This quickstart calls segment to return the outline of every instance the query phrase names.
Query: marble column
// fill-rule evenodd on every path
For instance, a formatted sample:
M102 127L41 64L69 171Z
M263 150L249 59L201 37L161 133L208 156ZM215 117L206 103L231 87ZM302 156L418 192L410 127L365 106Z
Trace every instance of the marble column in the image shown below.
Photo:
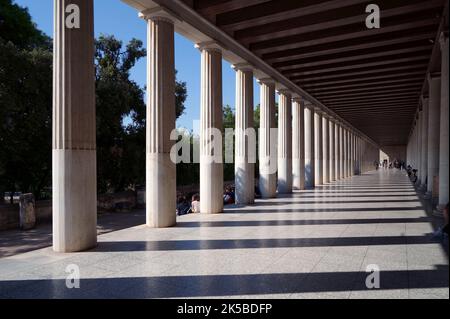
M305 158L304 139L305 135L304 128L304 103L303 99L298 97L293 99L292 115L293 119L293 163L292 161L293 169L293 188L299 190L305 189Z
M337 120L335 123L335 176L337 181L341 179L341 146L341 128L340 124Z
M441 92L440 115L440 128L439 167L439 204L438 208L442 211L449 201L449 50L448 31L441 33L440 37L441 55Z
M206 214L222 213L223 209L223 169L222 146L222 133L223 120L222 107L222 52L219 46L213 42L196 45L201 52L201 93L200 146L200 212Z
M418 169L417 176L417 180L416 185L420 186L422 182L421 181L421 171L420 173L421 165L421 145L422 139L421 135L422 131L421 126L422 128L422 120L423 116L422 113L423 113L420 109L418 113L418 118L416 130L417 130L416 141L417 148L416 152L417 156L417 166L416 168Z
M322 122L323 145L323 183L325 184L330 182L330 152L329 148L330 143L329 126L329 118L327 114L323 113Z
M422 98L422 110L423 108L422 114L423 114L421 127L422 131L421 138L421 165L420 169L421 181L421 188L426 189L428 181L427 174L427 168L428 150L427 152L428 144L428 138L427 134L428 130L428 96Z
M278 126L279 130L278 135L278 194L288 194L292 192L292 98L290 92L286 90L280 90L279 95Z
M336 146L335 129L335 125L334 121L330 116L329 121L329 154L330 158L329 167L329 174L330 182L335 181L336 181Z
M315 111L314 122L315 120L315 185L323 185L323 146L322 115L322 111L318 108L316 108Z
M276 197L277 179L277 133L275 115L275 82L270 79L260 79L260 121L259 144L259 172L260 170L259 186L262 198L271 198Z
M53 197L52 201L53 217L53 249L57 252L76 252L86 250L96 246L97 242L97 211L96 134L95 86L94 55L94 13L93 0L54 0L54 20L53 89L53 99L52 176L53 182L52 187ZM66 7L70 4L77 4L80 10L80 29L66 27Z
M147 83L148 92L147 97L146 142L146 222L149 227L159 228L170 227L176 225L176 168L175 164L171 159L170 154L174 141L170 140L171 133L175 128L175 83L174 34L174 23L167 16L154 13L148 17L144 12L143 16L148 22L148 30Z
M440 72L437 74L428 74L429 95L428 108L428 132L427 137L428 141L427 145L428 147L427 170L427 174L429 182L427 184L427 197L434 197L433 195L438 192L438 189L434 189L434 180L439 174L439 155L440 123L440 114L441 82ZM411 158L413 158L413 146L411 143Z
M348 134L347 134L348 132L346 128L343 128L343 156L342 154L343 160L343 178L347 178L348 176Z
M236 113L235 142L235 200L236 204L243 204L245 205L254 203L255 190L255 177L254 166L255 156L253 148L256 142L256 134L254 134L253 103L253 71L251 66L245 64L239 65L232 66L236 71Z
M314 106L310 104L305 105L305 117L304 115L305 123L305 186L309 188L315 188L315 135Z

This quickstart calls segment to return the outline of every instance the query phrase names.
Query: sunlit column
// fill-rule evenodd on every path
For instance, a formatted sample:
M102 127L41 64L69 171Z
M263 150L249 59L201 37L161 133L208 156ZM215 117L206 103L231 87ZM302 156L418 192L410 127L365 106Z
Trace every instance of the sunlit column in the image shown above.
M236 116L235 139L235 198L236 204L250 204L254 203L255 190L254 192L255 184L254 180L255 178L254 165L256 154L255 155L256 135L254 130L253 109L253 69L248 65L243 64L232 66L236 71Z
M336 150L335 126L334 119L333 120L330 116L329 121L329 174L330 182L336 180L336 153L335 148Z
M315 110L315 119L314 117L315 123L315 185L323 185L323 147L322 116L322 112L318 107Z
M219 213L223 211L223 183L222 134L223 119L222 108L222 52L216 43L211 42L197 45L201 53L201 103L200 138L200 213L209 214Z
M330 181L330 152L329 148L330 143L329 126L329 116L325 113L323 113L322 122L323 152L323 184L329 183Z
M260 173L259 186L262 198L272 198L276 196L277 180L277 148L276 150L277 141L275 113L275 82L270 79L259 79L260 87L260 121L259 144L259 169Z
M175 129L175 76L174 43L174 22L166 15L159 15L155 12L147 16L144 11L143 16L148 22L148 55L147 70L148 74L147 81L148 92L147 97L146 144L146 221L148 226L157 228L168 227L176 225L176 216L174 212L176 208L176 164L171 160L170 153L173 143L170 138L172 130Z
M278 136L278 193L283 194L292 193L292 98L290 92L286 90L280 90L279 93L278 125L279 129Z
M74 252L86 250L97 245L97 197L96 164L96 126L95 93L94 54L94 13L93 0L54 0L54 21L55 27L54 31L53 102L53 132L52 147L53 165L52 169L53 187L53 249L58 252ZM70 3L78 6L80 10L80 23L79 28L66 28L66 8Z
M305 136L304 127L304 101L301 97L297 97L293 99L292 115L293 121L293 133L292 137L293 141L293 187L294 189L303 190L305 187L305 157L304 140Z
M305 104L305 118L304 116L305 122L305 186L312 189L315 185L315 136L314 106L311 104Z

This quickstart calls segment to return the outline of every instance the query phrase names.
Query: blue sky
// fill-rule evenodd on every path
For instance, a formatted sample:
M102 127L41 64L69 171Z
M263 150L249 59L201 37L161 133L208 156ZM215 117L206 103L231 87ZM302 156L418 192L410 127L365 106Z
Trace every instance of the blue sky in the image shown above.
M133 38L137 38L142 40L146 47L146 22L138 18L136 9L130 7L119 0L95 0L95 33L97 37L100 34L111 34L126 43ZM186 82L188 89L188 98L186 102L186 113L177 121L177 126L192 129L194 120L200 119L200 52L194 48L194 44L180 35L176 34L175 39L175 50L176 68L178 71L178 79ZM53 29L53 0L14 0L17 4L28 8L33 20L41 30L52 37ZM235 103L235 73L228 62L223 61L223 104L228 104L234 107ZM143 58L134 68L131 75L133 80L143 87L146 80L146 62ZM259 86L254 82L255 92L254 97L255 101L255 105L259 103Z

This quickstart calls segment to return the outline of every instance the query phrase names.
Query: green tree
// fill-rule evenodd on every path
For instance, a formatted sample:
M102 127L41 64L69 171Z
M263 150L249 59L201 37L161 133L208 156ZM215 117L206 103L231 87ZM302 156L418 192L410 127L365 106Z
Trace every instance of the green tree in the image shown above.
M15 4L10 0L0 0L0 195L5 191L12 191L33 192L39 198L43 188L51 184L51 118L52 96L52 57L50 39L35 27L27 10Z
M49 48L51 45L51 39L41 31L37 29L36 25L33 23L27 8L23 8L16 4L13 4L12 0L0 0L0 38L4 40L5 43L12 42L17 48L24 49L32 49L38 47L45 47Z
M134 38L123 50L123 43L110 35L101 35L96 42L96 74L97 114L98 184L100 192L115 191L120 191L136 184L143 184L145 180L145 122L146 106L144 100L144 91L135 82L130 79L130 70L138 60L146 56L146 52L141 41ZM176 114L178 118L185 110L184 103L187 97L186 83L177 81L175 85Z

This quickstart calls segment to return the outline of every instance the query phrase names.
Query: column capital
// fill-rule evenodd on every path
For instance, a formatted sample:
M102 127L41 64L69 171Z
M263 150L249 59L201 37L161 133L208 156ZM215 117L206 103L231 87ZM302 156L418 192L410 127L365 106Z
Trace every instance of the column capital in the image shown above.
M159 21L163 21L174 24L177 22L181 21L174 13L170 12L166 9L161 7L155 7L153 8L144 10L138 13L139 17L145 20Z
M219 44L218 42L214 41L205 41L207 42L203 42L195 44L195 48L196 48L200 51L208 51L222 53L222 48Z
M440 34L439 39L441 51L448 45L448 31L442 31Z
M295 97L293 97L292 100L295 104L296 103L302 104L304 105L305 104L305 100L301 97L297 96Z
M292 95L291 91L288 89L280 89L276 91L279 95L283 95L289 97L293 96Z
M260 78L262 79L257 79L257 81L260 85L264 84L265 85L275 85L276 82L271 78Z
M254 71L254 67L250 64L245 62L241 63L237 63L232 65L231 67L236 71L248 72L252 72Z

